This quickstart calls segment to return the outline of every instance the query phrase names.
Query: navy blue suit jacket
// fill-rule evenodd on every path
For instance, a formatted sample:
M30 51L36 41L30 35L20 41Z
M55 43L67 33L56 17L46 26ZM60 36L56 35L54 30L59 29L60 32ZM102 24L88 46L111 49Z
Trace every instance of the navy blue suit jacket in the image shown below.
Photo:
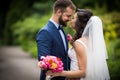
M63 32L65 37L67 48L67 50L65 50L63 42L60 34L59 31L55 25L50 21L48 21L48 22L38 33L36 39L38 51L38 59L39 61L41 56L52 55L56 56L60 58L61 58L62 61L64 65L64 70L69 70L70 66L70 59L68 57L68 43L67 38L64 32L63 30ZM42 70L40 76L40 80L45 80L45 72L46 71ZM56 77L51 80L63 80L66 78L62 77Z

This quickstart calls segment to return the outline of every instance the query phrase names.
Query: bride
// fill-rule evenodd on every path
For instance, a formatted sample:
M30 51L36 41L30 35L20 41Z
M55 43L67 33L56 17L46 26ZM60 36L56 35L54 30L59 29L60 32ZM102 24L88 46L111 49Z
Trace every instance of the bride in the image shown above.
M71 43L73 47L69 49L68 54L71 60L71 62L70 71L64 71L57 73L52 73L51 71L47 71L46 75L52 75L53 77L58 76L64 76L68 78L68 80L110 80L108 68L106 60L108 58L103 33L102 23L99 17L95 16L93 16L92 12L88 10L82 9L78 9L75 14L71 21L71 28L73 28L76 32L72 40L71 39Z

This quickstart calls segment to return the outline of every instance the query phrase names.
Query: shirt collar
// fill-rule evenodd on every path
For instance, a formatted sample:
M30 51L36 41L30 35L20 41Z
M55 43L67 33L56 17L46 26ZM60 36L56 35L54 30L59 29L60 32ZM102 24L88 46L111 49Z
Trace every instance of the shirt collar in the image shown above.
M58 30L59 25L54 21L51 19L50 20L56 27Z

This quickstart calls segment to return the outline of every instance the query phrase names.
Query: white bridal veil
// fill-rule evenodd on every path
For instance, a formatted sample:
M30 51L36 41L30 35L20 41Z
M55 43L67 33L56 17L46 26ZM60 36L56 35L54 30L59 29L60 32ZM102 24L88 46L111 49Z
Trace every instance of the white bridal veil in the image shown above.
M87 54L87 70L86 74L87 73L85 78L80 80L110 80L108 68L106 60L108 58L107 53L106 47L104 39L103 32L102 23L99 17L95 16L92 16L89 20L84 31L82 35L82 37L86 37L88 40L87 47L88 45Z

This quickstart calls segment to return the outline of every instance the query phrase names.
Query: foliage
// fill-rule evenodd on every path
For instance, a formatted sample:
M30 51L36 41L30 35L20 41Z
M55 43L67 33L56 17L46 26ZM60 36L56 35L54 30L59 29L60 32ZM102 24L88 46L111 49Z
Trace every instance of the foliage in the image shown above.
M120 59L118 60L108 60L108 65L110 74L111 80L119 80L120 76Z
M28 13L31 4L32 3L27 0L21 0L15 1L17 0L12 0L10 5L9 8L8 14L7 12L6 15L7 13L6 17L5 21L6 21L5 25L4 36L4 40L5 44L10 44L8 45L13 44L14 41L13 32L11 25L18 21L18 20L23 19L24 19L24 16L20 17L22 16L20 15L27 14L28 17L27 11Z
M115 1L111 0L72 0L76 5L77 7L82 8L89 7L93 8L97 5L99 7L101 7L106 6L106 10L109 12L110 11L116 11L114 10L119 11L120 6L119 3L120 5L120 0L113 0Z
M32 13L29 17L24 18L26 19L20 20L14 24L13 23L12 28L14 31L13 30L14 35L13 35L15 39L14 44L18 44L22 45L23 49L28 51L29 52L35 57L37 57L36 41L35 38L36 40L36 35L39 30L46 24L49 19L51 15L51 11L45 10L43 9L47 8L45 9L50 9L47 7L50 7L47 3L43 5L44 4L39 3L35 3L33 6L32 11L31 9Z
M101 16L102 22L103 20L104 30L105 39L107 46L108 54L109 56L108 63L111 79L112 80L118 80L120 77L120 33L118 32L120 28L119 29L120 24L120 20L119 16L120 18L119 12L111 12L113 13L108 13Z

